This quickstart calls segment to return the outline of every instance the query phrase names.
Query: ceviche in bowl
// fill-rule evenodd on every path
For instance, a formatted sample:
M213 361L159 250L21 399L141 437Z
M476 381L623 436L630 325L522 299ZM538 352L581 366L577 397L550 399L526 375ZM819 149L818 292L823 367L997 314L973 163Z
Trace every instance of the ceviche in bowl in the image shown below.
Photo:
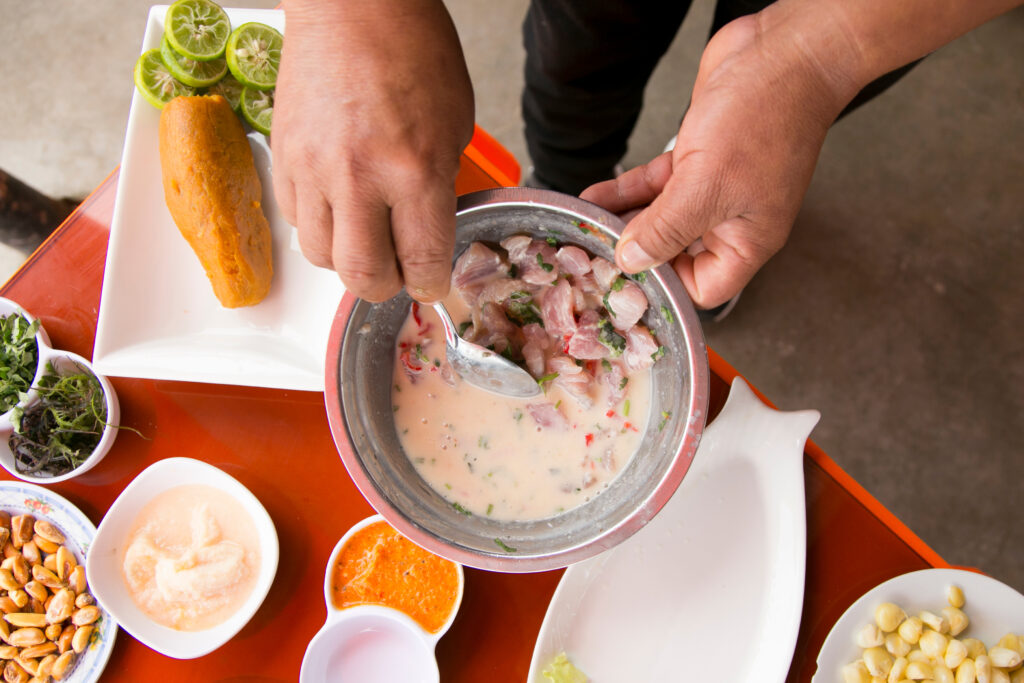
M697 315L678 278L669 266L629 276L614 266L614 246L623 226L617 217L578 198L543 190L505 187L460 197L451 290L444 302L464 338L518 363L536 379L542 393L528 399L499 396L463 382L447 362L443 329L433 312L403 294L377 305L346 295L339 307L328 347L325 396L333 436L346 468L363 495L397 529L424 548L468 566L515 573L563 567L616 545L646 524L671 497L691 464L706 419L708 380L706 351Z

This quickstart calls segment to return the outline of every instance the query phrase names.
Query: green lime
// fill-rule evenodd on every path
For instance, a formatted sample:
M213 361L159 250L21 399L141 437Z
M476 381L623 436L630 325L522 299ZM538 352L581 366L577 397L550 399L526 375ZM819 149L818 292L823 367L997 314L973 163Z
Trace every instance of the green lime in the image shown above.
M231 29L230 21L225 11L218 5L210 0L178 0L169 6L165 19L164 33L174 50L187 58L198 61L211 61L223 55Z
M240 106L242 116L254 129L266 135L270 135L274 102L274 91L262 91L246 87L242 90Z
M239 82L246 86L260 90L268 90L275 87L283 42L283 34L264 24L250 22L242 25L232 32L228 41L225 54L230 71Z
M160 109L169 101L178 96L195 95L195 89L176 80L164 63L159 49L152 49L142 54L137 61L134 71L134 82L140 93L150 104Z
M183 56L176 52L164 35L161 44L160 53L166 67L176 79L187 85L199 88L211 86L220 80L228 71L225 59L221 58L210 61L196 61Z
M208 88L207 94L218 94L226 99L234 111L239 112L240 103L242 91L244 87L229 73L220 80Z

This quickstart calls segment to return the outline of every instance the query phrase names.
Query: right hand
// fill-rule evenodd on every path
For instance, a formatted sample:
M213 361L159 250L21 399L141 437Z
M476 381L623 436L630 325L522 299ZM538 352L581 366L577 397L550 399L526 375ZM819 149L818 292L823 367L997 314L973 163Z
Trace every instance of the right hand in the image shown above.
M396 295L404 284L413 298L431 303L448 293L454 240L455 182L461 153L472 136L474 115L472 87L454 27L441 0L411 3L400 0L357 0L343 3L285 0L287 30L277 89L271 142L274 158L274 191L285 219L297 227L301 251L315 265L336 270L349 291L369 301L381 301Z

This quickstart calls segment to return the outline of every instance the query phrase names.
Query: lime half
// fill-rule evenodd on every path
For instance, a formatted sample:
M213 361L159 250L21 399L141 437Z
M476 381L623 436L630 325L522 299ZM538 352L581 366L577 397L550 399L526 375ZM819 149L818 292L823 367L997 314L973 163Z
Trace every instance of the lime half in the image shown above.
M257 90L246 86L242 91L240 106L242 116L254 129L265 135L270 135L274 102L274 92Z
M229 73L207 89L207 94L218 94L225 98L234 111L239 112L242 91L244 87Z
M164 33L174 50L187 58L198 61L211 61L223 55L231 29L230 21L225 11L218 5L210 0L178 0L169 7L165 18Z
M164 36L161 42L160 54L166 67L176 79L187 85L200 88L211 86L220 80L228 71L225 59L221 58L210 61L196 61L183 56L176 52Z
M239 82L246 86L260 90L268 90L275 87L283 43L283 35L271 27L264 24L252 22L241 25L232 32L228 41L225 55L230 71Z
M142 54L136 63L134 71L134 82L141 95L152 105L160 109L169 101L178 96L195 95L195 89L176 80L164 63L159 49L152 49Z

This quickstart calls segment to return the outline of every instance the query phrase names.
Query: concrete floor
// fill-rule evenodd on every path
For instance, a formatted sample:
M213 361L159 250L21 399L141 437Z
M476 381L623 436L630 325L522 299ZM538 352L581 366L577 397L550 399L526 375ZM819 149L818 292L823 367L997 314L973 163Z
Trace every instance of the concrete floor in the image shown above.
M1024 12L1019 9L982 27L933 54L894 89L835 126L824 147L817 171L788 246L760 272L729 319L706 330L710 344L783 409L817 408L823 416L812 437L851 474L951 563L979 568L1024 592L1024 325ZM119 162L131 88L131 69L139 48L148 4L140 1L65 3L56 22L51 4L0 0L0 93L0 166L41 190L59 196L84 196ZM474 0L449 0L476 87L478 120L527 166L518 108L523 54L518 29L527 0L482 4ZM673 133L686 102L710 20L710 2L699 0L648 89L647 104L624 163L635 166L656 154ZM9 273L23 257L16 253L0 264ZM273 7L275 0L248 1L249 6Z

